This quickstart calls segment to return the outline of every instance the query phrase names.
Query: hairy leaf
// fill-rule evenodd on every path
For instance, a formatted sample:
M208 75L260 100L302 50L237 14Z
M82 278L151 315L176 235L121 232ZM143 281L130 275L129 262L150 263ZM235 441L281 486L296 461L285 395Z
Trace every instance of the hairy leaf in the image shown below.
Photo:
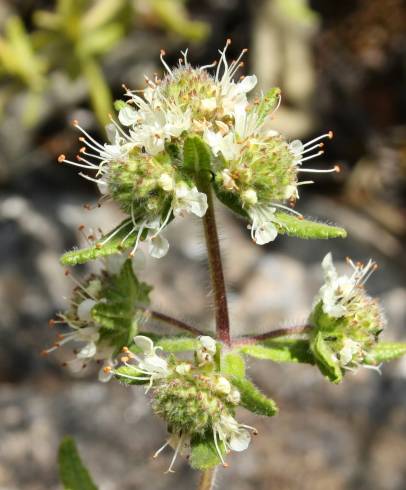
M378 363L394 360L399 358L406 354L406 343L396 342L379 342L371 348L364 362L366 364L380 364Z
M281 339L271 339L260 342L254 345L244 345L239 348L240 352L261 359L265 359L277 362L308 363L314 364L314 358L310 349L308 340L298 339L279 338Z
M245 377L245 364L244 360L240 354L236 352L232 352L225 354L221 360L221 372L226 375L230 376Z
M301 219L291 214L280 212L276 212L275 215L277 222L275 223L279 233L306 239L319 239L340 238L344 238L347 236L347 232L343 228L316 222L304 219Z
M59 475L65 490L97 490L96 486L93 482L88 471L83 464L78 453L74 440L70 437L65 437L60 444L58 460L59 466Z
M183 164L185 169L194 175L201 175L202 173L210 172L211 158L211 153L209 148L203 140L199 136L191 135L186 137L183 148Z
M325 340L324 340L322 332L318 332L311 341L310 345L315 358L317 364L322 374L332 382L337 384L341 382L343 378L342 370L339 364L332 351Z
M107 256L121 252L133 246L136 238L136 231L128 236L133 227L131 220L127 219L122 222L122 223L100 239L97 243L89 247L81 249L75 249L64 254L60 260L63 265L73 266L78 264L82 264L101 257Z
M189 462L192 467L197 470L205 470L221 464L221 460L216 449L212 433L207 433L206 435L193 437L191 444L191 453ZM225 453L224 444L219 441L218 445L223 456Z
M276 404L272 399L268 398L262 393L259 390L253 383L246 378L242 377L234 376L231 381L241 394L241 405L252 412L260 415L273 416L278 413L278 408Z

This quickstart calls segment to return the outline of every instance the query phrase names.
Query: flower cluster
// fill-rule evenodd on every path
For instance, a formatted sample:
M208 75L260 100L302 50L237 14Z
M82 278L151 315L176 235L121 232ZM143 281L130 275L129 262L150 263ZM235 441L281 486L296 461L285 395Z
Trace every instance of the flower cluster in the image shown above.
M290 143L270 127L273 115L280 102L280 89L274 89L260 99L249 102L247 95L256 86L257 80L254 75L233 79L243 64L241 60L246 50L242 51L238 59L229 64L225 55L231 41L227 41L218 61L210 65L194 68L190 64L185 51L176 68L172 69L167 65L161 51L161 60L167 72L163 79L147 80L147 86L142 95L125 87L126 102L120 100L116 105L118 112L118 122L114 118L107 128L109 143L100 144L75 120L74 124L84 135L79 139L86 145L81 148L76 162L67 160L63 154L58 160L96 173L94 177L81 173L83 177L95 181L104 197L114 199L130 218L133 226L123 241L130 236L134 238L133 253L137 250L140 240L148 240L150 254L157 259L166 254L170 244L160 234L172 219L190 213L203 218L207 209L207 195L200 190L196 176L184 167L184 142L189 135L196 135L204 141L211 154L210 170L216 190L228 194L237 200L250 221L251 235L256 243L263 244L275 239L282 224L275 213L279 209L301 216L290 207L298 197L298 187L310 181L298 181L298 173L314 171L302 167L302 163L323 153L321 139L333 137L331 132L304 144L297 140ZM313 170L317 172L338 171L336 167L326 170Z
M73 349L74 357L65 363L73 372L79 372L92 360L102 365L99 371L99 381L106 382L112 378L109 369L117 364L117 356L123 347L137 330L139 325L144 319L143 308L139 308L148 302L148 295L150 288L146 284L138 282L133 272L132 261L123 259L120 255L108 257L104 264L106 268L98 275L92 274L82 282L78 281L68 270L65 274L70 277L75 284L70 301L70 307L66 312L58 314L58 320L50 320L50 325L65 324L71 329L68 333L59 333L57 340L52 347L42 352L45 356L67 343L76 342L80 344L80 349ZM128 288L127 297L120 298L120 290ZM116 316L116 321L112 321L112 313ZM128 287L131 281L133 294Z
M156 354L158 349L149 337L138 335L133 339L137 350L142 352L142 357L126 348L123 360L124 368L113 370L109 367L104 370L108 373L114 372L119 379L147 384L147 392L151 391L153 411L164 419L167 424L170 435L165 444L155 454L155 458L168 444L174 447L175 453L168 471L171 472L178 453L188 455L193 440L197 437L209 434L213 441L219 458L225 467L224 454L231 450L242 451L248 447L251 438L249 429L256 433L255 428L236 422L235 411L241 400L240 393L225 376L216 370L214 360L217 347L215 340L207 336L201 336L198 340L198 346L195 352L194 362L179 360L172 356L168 360Z
M331 361L344 370L351 370L363 364L369 351L375 344L386 323L381 309L377 300L368 296L364 288L365 283L376 268L376 264L370 260L366 265L359 263L354 264L349 258L348 262L353 271L352 275L338 275L333 263L331 252L324 259L322 263L325 279L325 283L321 288L314 302L313 310L310 321L314 328L314 336L320 336L320 341L324 341L326 348L325 355L331 354ZM316 357L321 353L316 351Z

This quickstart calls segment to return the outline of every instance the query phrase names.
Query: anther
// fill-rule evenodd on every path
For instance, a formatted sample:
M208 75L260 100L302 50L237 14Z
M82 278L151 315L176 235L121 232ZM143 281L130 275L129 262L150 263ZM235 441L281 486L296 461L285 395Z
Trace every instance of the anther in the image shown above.
M160 50L160 55L163 56L167 55L166 54L165 50L163 49Z
M103 372L107 374L111 372L112 368L109 366L107 366L103 368Z
M329 139L333 139L334 135L333 131L331 129L328 133L328 137Z
M78 230L81 231L83 231L85 227L85 226L86 225L82 224L78 226Z
M335 165L334 168L334 169L336 173L340 173L341 171L341 167L339 165Z
M53 328L55 325L55 321L54 319L50 319L48 322L48 326L51 328Z
M129 352L129 348L126 346L125 345L122 349L123 352L128 353Z
M232 42L230 38L229 37L226 41L226 46L229 46Z
M221 465L225 468L228 468L229 466L229 464L225 462Z
M64 274L65 276L69 276L70 275L70 271L67 269L65 269Z
M58 159L57 159L59 163L63 163L64 162L66 158L64 154L60 154L58 157Z
M72 125L75 127L77 127L79 125L79 121L76 119L72 121Z
M121 358L121 362L125 363L129 361L129 357L128 356L124 356Z
M86 147L84 146L80 148L79 151L80 153L84 153L86 151Z

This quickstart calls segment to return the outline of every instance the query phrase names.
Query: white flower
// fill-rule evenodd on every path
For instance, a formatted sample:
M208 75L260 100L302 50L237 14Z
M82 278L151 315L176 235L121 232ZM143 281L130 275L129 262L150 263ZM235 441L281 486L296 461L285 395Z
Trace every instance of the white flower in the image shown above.
M278 233L276 226L277 220L275 216L276 208L256 205L249 208L247 211L251 219L251 236L254 242L261 245L271 242L277 237Z
M345 275L339 276L333 263L332 254L328 253L324 258L322 262L322 266L324 273L325 284L321 287L318 295L316 298L316 303L322 300L322 307L324 312L331 317L338 318L344 316L347 311L349 302L353 299L357 292L357 287L362 286L376 268L376 264L371 260L364 266L360 264L354 264L350 259L349 261L354 273L350 276Z
M94 306L95 306L96 302L95 300L88 298L87 298L80 303L77 308L77 315L80 321L88 322L92 321L91 311Z
M185 183L181 182L175 186L175 193L172 204L173 212L175 216L183 215L185 213L192 213L199 217L204 217L208 207L206 194L198 191L196 187L189 188Z
M169 243L167 239L161 234L156 234L156 230L151 230L147 236L148 246L148 251L151 257L159 259L166 255L169 249Z
M222 132L216 132L206 129L204 132L203 137L206 142L210 147L215 156L221 152L224 158L230 161L238 159L240 155L240 145L235 142L235 137L234 133L230 132L224 135Z
M339 352L339 359L341 366L345 366L349 364L353 360L354 356L356 356L361 353L362 349L361 344L349 338L344 338L344 344L343 348Z
M243 424L239 424L231 415L222 414L218 422L213 425L213 433L214 443L218 454L224 466L227 466L223 458L222 451L220 450L219 441L221 441L224 445L226 450L230 449L234 451L241 452L248 448L251 440L251 436L247 429L252 430L255 435L257 432L255 428Z
M134 337L134 341L135 345L141 349L144 355L143 359L138 361L138 367L140 370L153 376L165 377L169 373L167 361L156 354L156 351L161 348L157 347L154 347L153 341L148 337L140 335Z

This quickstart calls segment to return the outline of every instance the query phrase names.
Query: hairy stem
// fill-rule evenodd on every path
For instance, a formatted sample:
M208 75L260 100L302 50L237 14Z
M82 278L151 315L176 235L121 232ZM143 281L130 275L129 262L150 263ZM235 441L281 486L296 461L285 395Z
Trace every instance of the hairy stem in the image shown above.
M169 325L180 329L185 330L197 336L204 335L204 333L198 329L182 321L160 312L144 308L143 311L148 314L151 318Z
M206 243L213 295L217 335L219 339L227 344L230 344L230 329L226 290L219 241L216 222L212 192L209 181L204 187L204 192L206 193L208 202L208 208L203 219Z
M212 490L214 487L216 468L212 468L207 470L203 472L202 473L197 490Z
M240 337L235 339L235 341L233 341L233 345L255 344L256 343L265 340L287 336L294 335L307 334L314 328L310 325L306 325L304 326L296 326L284 328L276 329L272 331L257 335Z

